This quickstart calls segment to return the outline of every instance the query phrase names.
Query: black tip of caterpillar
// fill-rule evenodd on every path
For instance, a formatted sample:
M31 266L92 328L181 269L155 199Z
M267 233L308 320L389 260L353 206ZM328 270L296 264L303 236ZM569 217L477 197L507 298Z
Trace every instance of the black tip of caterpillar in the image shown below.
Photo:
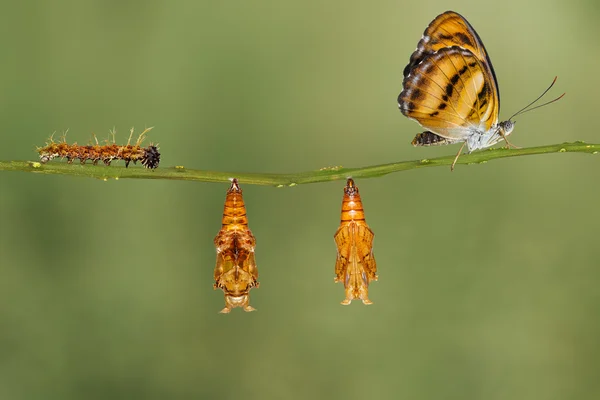
M144 154L141 161L142 165L146 168L151 169L155 169L158 167L160 160L160 154L157 147L152 145L144 149Z

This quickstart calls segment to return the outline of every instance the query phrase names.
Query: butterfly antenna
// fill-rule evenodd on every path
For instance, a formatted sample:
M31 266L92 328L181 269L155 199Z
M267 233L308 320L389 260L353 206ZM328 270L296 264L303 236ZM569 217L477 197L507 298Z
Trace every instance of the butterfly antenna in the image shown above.
M509 121L513 119L513 118L517 116L536 109L550 104L559 100L567 93L564 93L555 99L545 103L532 108L528 108L531 106L541 99L554 85L557 79L557 75L549 86L540 96L523 108L514 114L508 119Z
M564 97L566 93L563 93L558 97L550 101L529 109L517 114L517 115L521 115L527 112L537 109L555 102L559 100Z

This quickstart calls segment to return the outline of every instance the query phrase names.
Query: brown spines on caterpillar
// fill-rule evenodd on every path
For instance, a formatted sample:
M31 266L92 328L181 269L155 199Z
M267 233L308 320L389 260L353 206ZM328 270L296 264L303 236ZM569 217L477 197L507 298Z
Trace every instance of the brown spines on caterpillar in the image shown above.
M257 269L254 251L256 241L247 224L246 210L241 190L236 179L233 179L230 187L227 192L222 220L222 228L214 239L217 255L216 265L214 271L214 289L222 289L225 297L225 306L220 313L229 313L232 308L239 307L248 312L256 310L249 303L249 290L259 286Z
M60 142L54 142L53 138L51 137L45 147L39 148L37 150L40 156L40 162L45 163L57 157L67 159L67 163L71 163L78 158L83 165L89 160L96 166L100 160L106 165L110 165L113 160L124 160L126 168L132 161L135 165L139 160L145 168L153 169L157 168L160 162L160 154L157 146L151 144L147 148L142 148L141 144L144 139L147 132L153 128L148 128L141 133L135 144L130 144L133 133L133 127L127 144L123 146L117 145L114 141L114 131L113 134L113 142L100 145L96 138L96 144L92 145L67 144L65 135L64 134Z
M373 304L368 297L368 287L370 282L378 279L376 263L372 249L374 234L366 223L361 199L357 188L352 179L348 179L344 192L342 203L341 220L340 225L334 236L337 247L337 256L335 268L335 282L343 282L346 297L340 304L349 305L353 299L360 299L365 304Z

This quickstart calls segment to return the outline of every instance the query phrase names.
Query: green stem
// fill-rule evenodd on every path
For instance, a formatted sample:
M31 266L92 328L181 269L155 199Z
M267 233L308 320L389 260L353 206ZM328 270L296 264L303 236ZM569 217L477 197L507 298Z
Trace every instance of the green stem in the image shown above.
M289 174L277 174L230 172L224 172L188 169L184 167L171 167L148 170L138 167L128 168L115 166L70 164L57 162L51 162L46 164L30 161L0 161L0 171L13 171L30 172L44 174L58 174L96 178L105 180L133 178L144 179L163 179L186 180L208 182L226 182L231 178L235 177L244 184L269 185L280 187L302 184L342 180L348 177L359 178L379 177L394 172L437 166L451 166L454 156L435 158L400 162L356 168L347 168L337 167L305 172ZM589 144L582 142L574 142L543 146L517 149L497 148L461 155L456 164L480 164L494 159L539 154L572 152L596 154L600 151L600 144Z

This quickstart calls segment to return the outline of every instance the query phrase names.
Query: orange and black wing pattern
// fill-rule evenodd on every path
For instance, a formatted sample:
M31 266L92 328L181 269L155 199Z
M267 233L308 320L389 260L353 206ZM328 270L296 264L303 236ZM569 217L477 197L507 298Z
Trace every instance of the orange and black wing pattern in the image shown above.
M358 189L352 179L348 179L344 192L340 225L334 236L337 247L337 257L335 269L335 282L343 282L345 289L345 298L341 304L346 305L350 304L353 299L360 299L365 304L373 304L368 297L368 288L371 281L378 280L376 263L372 249L374 234L366 223L361 199Z
M463 16L449 10L435 18L426 29L417 47L404 71L403 89L398 98L399 108L404 115L415 120L430 132L450 140L423 144L425 145L453 143L464 141L466 137L478 131L484 132L489 130L498 122L499 106L499 95L497 82L492 65L484 46L476 32ZM422 144L416 137L414 144Z
M220 313L229 313L232 308L239 307L248 312L256 310L249 303L249 292L251 288L259 286L258 277L258 270L256 266L254 249L256 241L248 226L245 203L242 196L242 192L236 179L233 179L231 186L227 192L222 220L222 227L214 241L217 253L217 259L214 274L214 288L223 290L225 297L225 307Z

